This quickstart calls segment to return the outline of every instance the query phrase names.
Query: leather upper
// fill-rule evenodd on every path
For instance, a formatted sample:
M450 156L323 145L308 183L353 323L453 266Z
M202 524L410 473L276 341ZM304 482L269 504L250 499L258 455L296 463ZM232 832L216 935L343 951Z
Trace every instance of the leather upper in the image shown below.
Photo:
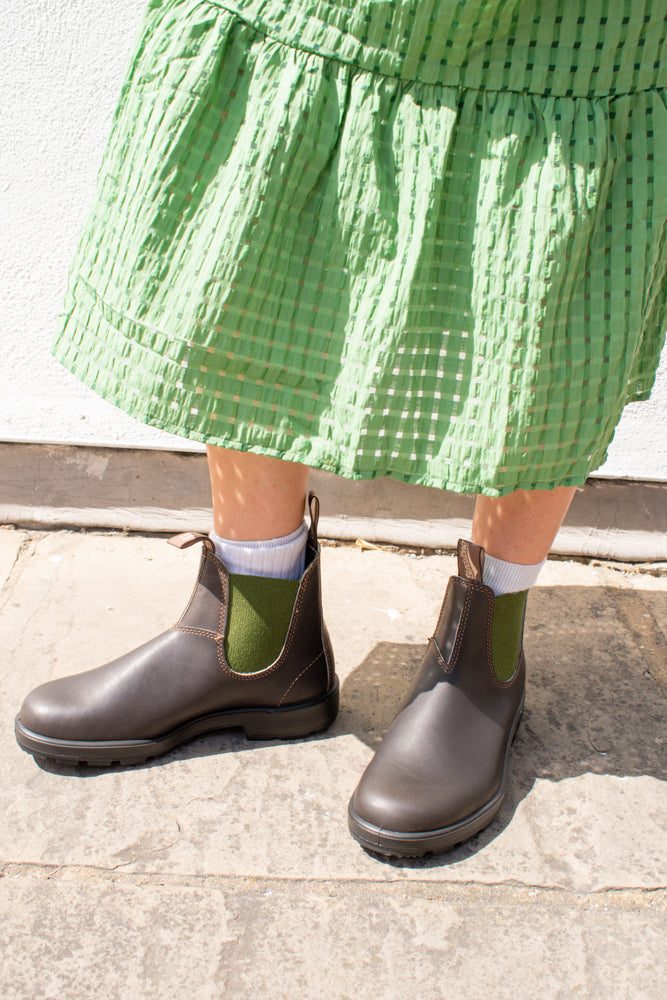
M331 643L321 615L320 558L315 519L307 545L306 568L299 585L288 633L281 653L275 662L257 673L234 673L226 662L224 646L229 590L228 571L202 536L190 535L186 543L204 542L198 577L189 604L174 627L120 658L84 673L47 682L34 690L26 697L19 714L22 725L33 732L55 739L87 741L152 739L195 717L229 709L255 707L283 707L321 697L330 690L335 680Z
M450 578L435 631L407 697L362 778L351 801L358 817L384 830L410 832L430 831L445 828L463 820L489 804L501 789L508 739L524 699L525 663L522 648L513 677L506 683L499 682L493 670L491 643L494 596L491 589L473 579Z

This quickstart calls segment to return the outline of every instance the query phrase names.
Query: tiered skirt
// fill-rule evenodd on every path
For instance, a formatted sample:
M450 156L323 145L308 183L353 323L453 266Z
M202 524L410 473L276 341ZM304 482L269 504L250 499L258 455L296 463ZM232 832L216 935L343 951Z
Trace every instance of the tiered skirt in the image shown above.
M77 252L54 346L55 356L89 387L141 421L191 439L301 462L355 479L389 475L408 482L488 495L579 484L602 463L625 404L650 395L667 326L667 92L664 84L666 3L637 3L412 0L319 2L151 0L122 90L92 207Z

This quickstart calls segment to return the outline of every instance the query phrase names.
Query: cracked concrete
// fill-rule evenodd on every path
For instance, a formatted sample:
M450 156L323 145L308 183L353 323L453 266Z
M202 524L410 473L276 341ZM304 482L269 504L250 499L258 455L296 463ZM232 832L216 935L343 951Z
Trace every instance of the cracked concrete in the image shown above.
M526 643L529 678L527 707L514 747L510 788L499 818L476 838L445 855L409 862L381 861L361 850L346 831L347 800L397 706L432 629L453 558L326 545L323 556L324 601L342 685L341 712L331 731L296 742L249 743L237 732L209 735L144 766L102 769L38 763L20 750L13 739L13 717L26 691L41 681L97 665L153 636L175 618L189 596L198 561L196 550L178 551L156 537L58 531L31 533L3 529L0 533L2 704L0 727L5 765L0 775L5 821L0 827L1 986L6 998L218 997L232 991L257 998L402 997L410 989L425 997L593 997L662 998L667 990L665 949L667 845L667 769L665 755L667 578L647 571L563 561L549 562L530 597Z
M23 551L30 543L28 533L18 531L8 528L0 528L0 602L5 598L9 585L10 579L13 575Z

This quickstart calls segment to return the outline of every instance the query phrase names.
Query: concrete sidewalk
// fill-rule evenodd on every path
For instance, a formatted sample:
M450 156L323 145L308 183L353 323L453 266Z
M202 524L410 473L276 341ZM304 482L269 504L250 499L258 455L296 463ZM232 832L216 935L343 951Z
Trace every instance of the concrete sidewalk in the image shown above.
M662 999L667 993L667 766L665 752L667 677L667 579L645 571L569 562L549 562L529 600L526 645L529 679L527 707L515 744L510 789L499 818L476 838L445 855L412 862L383 861L364 852L346 832L347 800L402 697L433 627L454 558L324 545L324 601L342 685L340 717L328 733L297 742L248 743L238 732L210 735L141 767L73 770L32 760L13 741L13 718L25 693L43 680L88 668L121 654L164 629L181 611L194 583L199 553L173 549L157 536L0 529L0 667L2 674L3 822L0 828L0 989L5 1000L112 1000L243 997L253 1000L359 1000L402 997L490 1000L573 997Z

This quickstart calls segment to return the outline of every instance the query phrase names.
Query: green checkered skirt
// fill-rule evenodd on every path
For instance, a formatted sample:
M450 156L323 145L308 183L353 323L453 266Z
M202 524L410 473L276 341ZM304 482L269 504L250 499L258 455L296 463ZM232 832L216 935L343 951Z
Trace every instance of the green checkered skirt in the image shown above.
M77 252L54 345L54 356L95 392L146 423L197 441L279 457L355 478L391 476L410 482L490 495L580 483L603 461L624 405L650 395L667 324L667 110L664 1L541 0L151 0L121 93L94 200Z

